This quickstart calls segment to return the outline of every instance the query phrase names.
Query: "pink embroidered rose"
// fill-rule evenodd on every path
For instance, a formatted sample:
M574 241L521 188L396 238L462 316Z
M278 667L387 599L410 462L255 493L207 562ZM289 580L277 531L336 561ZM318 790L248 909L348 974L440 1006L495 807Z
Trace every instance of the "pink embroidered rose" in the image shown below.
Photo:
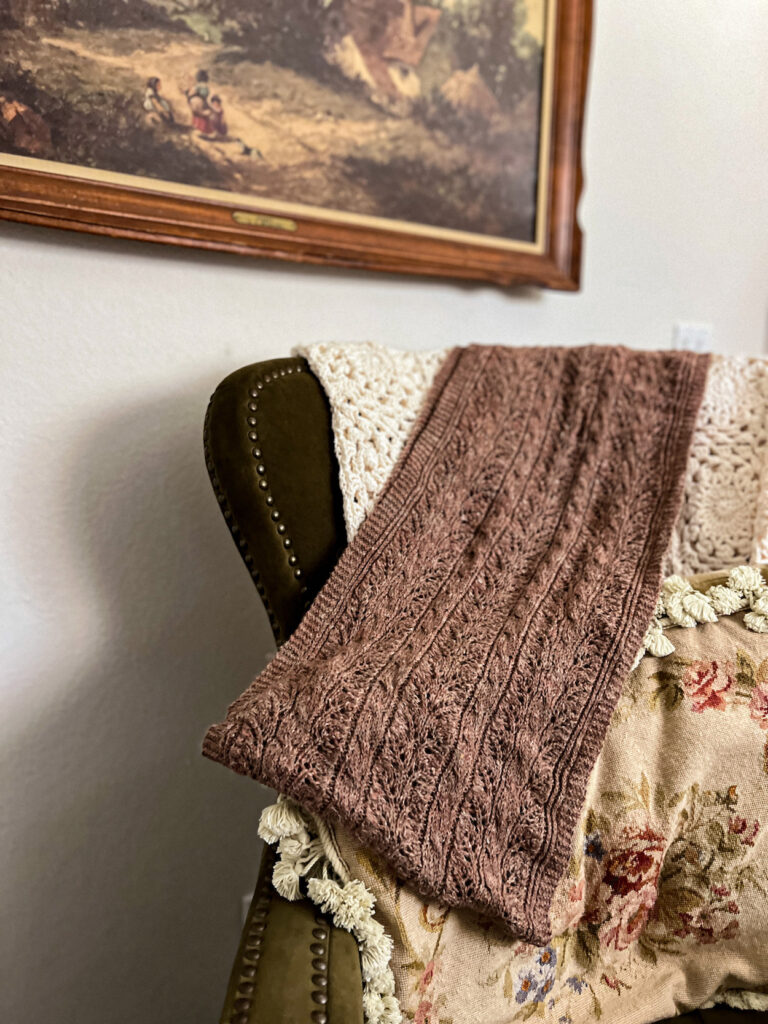
M621 839L622 845L606 853L603 863L603 871L602 884L609 887L608 899L618 896L624 896L633 891L637 892L651 884L655 891L665 847L665 837L646 826L642 828L624 829Z
M626 828L605 853L602 864L603 873L600 888L600 904L602 908L602 920L598 935L602 947L620 951L625 949L639 937L654 907L657 897L658 881L666 845L664 836L647 825L642 827Z
M631 890L625 896L612 899L610 905L611 916L600 928L598 935L601 946L619 951L627 949L641 934L656 902L657 890L655 884L650 884L639 890Z
M693 912L684 912L680 914L681 927L674 932L677 937L682 938L692 937L698 944L709 945L734 938L739 929L739 923L735 916L727 917L727 914L737 915L739 911L735 904L720 908L706 905Z
M759 724L760 728L764 729L768 729L768 682L763 682L754 688L749 705L750 717Z
M724 695L734 687L736 680L736 670L733 662L697 661L687 666L682 678L683 687L690 700L693 712L702 713L707 709L724 710L726 706Z
M744 817L734 816L729 819L729 832L736 835L740 836L740 840L743 845L753 846L760 829L760 823L756 820L750 825Z
M414 1019L414 1024L429 1024L429 1014L432 1007L432 1003L426 1000L422 1000L417 1007Z
M435 968L435 961L431 960L427 965L419 981L418 986L421 991L425 991L433 979Z

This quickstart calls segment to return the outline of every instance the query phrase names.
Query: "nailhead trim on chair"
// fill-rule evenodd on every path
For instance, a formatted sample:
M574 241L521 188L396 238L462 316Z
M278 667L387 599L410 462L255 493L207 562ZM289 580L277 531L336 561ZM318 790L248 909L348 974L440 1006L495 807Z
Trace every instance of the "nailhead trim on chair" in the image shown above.
M274 850L267 845L265 852L266 865L250 918L250 925L242 952L238 984L234 999L232 1011L228 1019L230 1024L252 1024L250 1014L264 935L266 931L271 897L271 877L275 856ZM309 950L314 955L311 964L313 972L311 979L313 987L309 995L318 1008L310 1011L308 1024L328 1024L328 984L330 921L318 912L315 916L316 927L312 930Z
M266 927L270 904L270 886L271 870L274 860L274 854L270 859L264 873L251 916L250 925L242 955L241 962L240 976L229 1024L249 1024L252 1000L261 952L261 948Z
M328 946L330 925L322 915L316 913L315 920L318 927L313 929L312 936L316 941L310 945L310 951L316 956L312 961L312 967L315 971L311 979L313 986L310 997L320 1007L310 1013L311 1024L327 1024L328 1018L327 1012L328 994Z
M258 410L259 392L263 390L265 385L275 382L294 373L300 374L304 369L300 366L294 367L285 367L263 375L248 392L250 400L247 404L249 412L255 414ZM264 491L266 504L272 508L270 518L276 525L276 531L283 539L283 549L290 550L293 544L292 539L286 535L286 525L279 522L281 512L274 508L274 498L269 492L269 484L265 475L267 471L264 463L260 462L256 468L258 474L262 477L259 481L259 488ZM288 564L293 567L293 576L298 580L302 579L303 573L296 555L292 553L288 556ZM255 415L246 416L247 425L254 428L258 426L258 421ZM259 461L263 456L262 450L259 446L252 448L252 456ZM253 429L247 434L250 441L258 442L259 436L257 430ZM308 588L302 584L299 593L306 594ZM304 601L305 611L309 606L309 602Z
M263 602L278 645L285 643L285 637L268 599L258 571L253 565L254 560L235 520L215 471L215 466L208 447L210 403L205 418L203 437L206 465L217 499L222 508L225 520L248 568ZM248 428L247 439L255 445L251 450L252 457L259 460L263 459L263 451L258 445L259 439L257 418L259 393L267 385L294 373L299 374L303 372L303 366L284 367L266 374L248 389L245 422ZM274 506L274 497L269 491L266 466L260 461L256 469L260 477L259 488L264 494L265 503L271 510L270 517L287 553L287 560L296 580L303 581L303 571L293 548L293 541L286 533L288 528L280 522L281 514ZM299 592L303 595L308 594L308 587L302 583ZM305 599L304 610L308 609L311 602Z
M254 560L235 520L215 471L215 466L208 446L210 413L211 405L209 404L205 419L203 436L206 465L214 492L221 507L224 518L249 570L266 610L273 632L282 634L278 623L267 597L265 588L261 582L259 572L253 565ZM281 634L277 642L284 642Z

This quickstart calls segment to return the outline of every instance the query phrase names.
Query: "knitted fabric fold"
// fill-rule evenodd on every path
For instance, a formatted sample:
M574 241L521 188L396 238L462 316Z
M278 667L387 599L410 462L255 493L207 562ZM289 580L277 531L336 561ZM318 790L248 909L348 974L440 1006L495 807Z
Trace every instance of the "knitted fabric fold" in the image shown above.
M555 887L569 856L572 831L620 688L653 615L661 579L661 565L681 499L687 457L709 359L683 352L645 353L616 348L547 349L473 346L448 355L387 486L292 638L204 739L205 755L284 792L316 815L343 824L424 895L498 919L520 938L543 944L549 939L549 908Z

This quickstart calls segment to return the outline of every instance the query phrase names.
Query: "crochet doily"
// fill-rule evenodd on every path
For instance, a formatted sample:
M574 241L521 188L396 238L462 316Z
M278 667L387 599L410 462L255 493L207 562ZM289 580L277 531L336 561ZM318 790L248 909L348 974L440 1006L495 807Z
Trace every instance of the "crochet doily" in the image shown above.
M704 398L698 416L688 461L683 502L664 565L665 574L689 575L729 568L747 561L762 562L768 558L768 504L766 500L766 457L768 450L768 361L739 357L717 357L712 360Z
M712 361L691 447L682 505L663 567L665 575L690 576L768 559L768 360L715 356ZM298 348L294 352L305 357L327 393L331 408L347 530L350 540L367 514L394 466L447 349L423 353L394 350L368 342L363 344L324 343Z

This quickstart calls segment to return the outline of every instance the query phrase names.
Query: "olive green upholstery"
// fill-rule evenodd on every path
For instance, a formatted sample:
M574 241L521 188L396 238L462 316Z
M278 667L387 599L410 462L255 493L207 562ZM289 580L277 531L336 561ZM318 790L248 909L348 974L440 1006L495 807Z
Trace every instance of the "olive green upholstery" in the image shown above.
M204 441L207 466L220 506L241 554L263 600L278 644L288 638L329 574L346 543L338 470L333 448L329 406L323 390L301 357L267 361L243 368L223 380L212 397L206 417Z
M278 645L286 641L330 573L346 543L341 498L328 403L320 385L302 358L285 358L253 364L230 375L216 389L207 411L204 434L206 463L220 508L265 606ZM259 880L234 962L220 1024L361 1024L363 1018L361 973L356 943L349 933L335 928L307 899L290 903L281 898L269 883L273 854L267 849L262 862ZM675 1024L750 1024L768 1020L767 1014L718 1007L674 1017Z
M338 929L306 899L292 904L278 896L269 882L275 854L269 848L263 859L258 881L231 973L221 1018L223 1024L362 1024L362 988L357 945L349 933Z

